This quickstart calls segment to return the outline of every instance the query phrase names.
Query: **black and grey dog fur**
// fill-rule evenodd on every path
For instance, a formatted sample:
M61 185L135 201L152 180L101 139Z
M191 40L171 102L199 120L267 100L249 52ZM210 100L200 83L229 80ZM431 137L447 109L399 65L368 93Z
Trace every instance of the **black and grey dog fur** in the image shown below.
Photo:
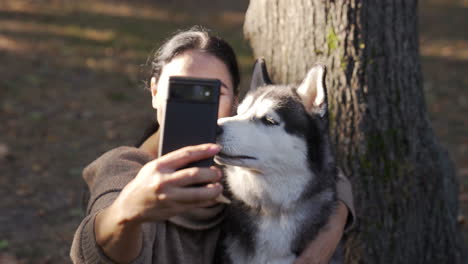
M222 243L225 263L279 264L292 263L325 225L336 206L336 191L337 171L328 132L327 95L325 85L325 67L321 65L313 66L300 86L272 85L263 60L258 60L255 66L250 90L240 105L235 116L220 119L218 123L222 131L218 137L218 143L223 146L222 151L214 158L217 163L224 166L228 195L232 200L232 204L228 206L223 228L225 235ZM341 263L341 254L337 251L331 263Z

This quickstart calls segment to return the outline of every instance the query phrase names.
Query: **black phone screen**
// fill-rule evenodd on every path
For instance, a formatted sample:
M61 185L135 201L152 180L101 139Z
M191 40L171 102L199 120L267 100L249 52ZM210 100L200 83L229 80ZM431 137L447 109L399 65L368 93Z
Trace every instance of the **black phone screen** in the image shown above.
M206 143L214 143L216 140L216 133L220 87L221 81L214 79L207 79L184 77L170 77L169 81L168 96L165 108L165 112L162 123L159 154L160 156L186 146L196 145ZM212 159L208 159L189 164L185 167L208 167L214 164Z

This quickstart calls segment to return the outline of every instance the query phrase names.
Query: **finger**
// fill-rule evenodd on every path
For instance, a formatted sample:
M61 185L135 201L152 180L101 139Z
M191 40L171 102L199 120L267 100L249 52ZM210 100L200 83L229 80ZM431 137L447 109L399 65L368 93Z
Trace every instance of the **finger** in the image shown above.
M221 203L227 204L231 204L231 200L222 194L221 194L219 195L215 198L215 200L216 202Z
M176 170L181 167L195 161L202 160L213 156L219 152L221 148L219 145L208 143L210 144L205 144L185 147L174 151L162 156L158 160L157 165L157 169L162 172L165 171L172 171Z
M187 205L191 207L192 208L201 208L203 209L207 208L212 207L219 204L216 200L207 200L209 201L205 201L197 203L184 203L182 204Z
M205 187L197 187L175 188L171 189L171 191L166 194L168 199L170 199L176 202L183 203L187 203L191 204L194 203L207 202L214 199L222 193L222 186L218 182L213 184L209 184Z
M165 185L169 185L181 187L185 187L196 184L215 182L219 181L221 177L221 173L218 168L213 167L209 168L205 168L193 167L195 168L190 168L177 171L173 173L165 179Z

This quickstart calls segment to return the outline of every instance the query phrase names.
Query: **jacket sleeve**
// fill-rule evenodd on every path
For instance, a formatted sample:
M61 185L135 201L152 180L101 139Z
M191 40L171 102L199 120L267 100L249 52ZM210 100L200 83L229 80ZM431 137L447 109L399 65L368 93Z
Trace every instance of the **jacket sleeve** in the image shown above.
M345 228L345 232L347 232L354 227L356 218L355 215L354 203L353 199L352 188L351 183L341 170L340 169L338 174L337 189L337 193L338 199L344 203L347 207L349 211L347 222Z
M144 152L135 148L127 147L120 147L106 153L93 162L84 170L83 175L90 191L90 197L85 218L83 219L74 235L70 255L73 263L114 263L111 259L106 256L96 241L94 231L94 223L97 213L112 204L119 194L123 187L135 177L142 166L151 160L151 156ZM152 255L152 241L154 240L155 232L154 225L143 224L143 238L142 249L139 255L132 263L151 263Z

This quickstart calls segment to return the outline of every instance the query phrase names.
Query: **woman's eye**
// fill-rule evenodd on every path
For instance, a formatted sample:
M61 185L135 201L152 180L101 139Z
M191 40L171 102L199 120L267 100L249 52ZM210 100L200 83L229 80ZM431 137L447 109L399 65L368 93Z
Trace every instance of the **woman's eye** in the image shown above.
M265 125L274 126L272 125L276 126L280 124L275 120L272 118L268 116L265 116L261 118L262 123L264 123Z

